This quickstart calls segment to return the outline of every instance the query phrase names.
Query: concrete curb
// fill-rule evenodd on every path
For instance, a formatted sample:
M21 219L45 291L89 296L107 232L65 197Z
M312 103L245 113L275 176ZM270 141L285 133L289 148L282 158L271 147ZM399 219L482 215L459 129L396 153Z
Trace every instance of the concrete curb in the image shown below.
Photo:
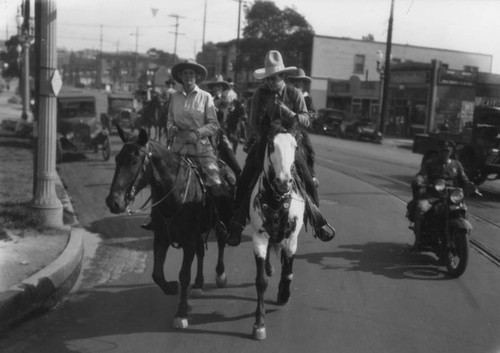
M64 195L61 200L64 208L64 212L73 217L73 220L68 228L69 233L69 241L65 248L58 258L46 267L20 283L0 294L0 331L7 329L29 316L32 313L52 307L60 301L63 296L68 293L76 282L80 271L84 253L83 240L84 230L78 227L78 222L74 214L73 207L67 194L64 190ZM59 176L57 183L62 184Z

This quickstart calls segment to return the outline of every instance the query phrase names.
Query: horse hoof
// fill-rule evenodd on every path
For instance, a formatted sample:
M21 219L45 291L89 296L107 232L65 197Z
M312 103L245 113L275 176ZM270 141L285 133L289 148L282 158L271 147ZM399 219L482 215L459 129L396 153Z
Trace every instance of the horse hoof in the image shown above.
M216 279L215 279L217 287L220 288L222 288L226 286L227 282L227 278L226 273L222 273L221 275L216 275Z
M190 296L193 298L199 298L203 296L203 289L201 288L191 288L190 292Z
M266 329L263 325L263 327L258 327L254 326L253 329L252 335L254 339L258 340L262 340L266 339Z
M173 327L176 329L184 329L188 328L188 322L187 318L185 318L175 317L173 323Z

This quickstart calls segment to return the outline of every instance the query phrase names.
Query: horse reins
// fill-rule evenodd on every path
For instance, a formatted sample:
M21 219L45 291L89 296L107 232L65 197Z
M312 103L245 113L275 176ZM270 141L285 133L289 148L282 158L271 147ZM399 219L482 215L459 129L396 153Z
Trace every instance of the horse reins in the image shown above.
M150 162L152 157L152 153L149 149L149 144L145 144L146 152L140 147L139 151L144 154L143 164L138 170L131 188L127 195L132 194L132 203L135 196L136 185L138 184L137 180L141 172L141 170L145 172ZM147 203L151 200L152 196L150 195L148 198L140 208L136 210L127 209L127 212L129 215L141 212L146 211L153 208L165 200L177 187L179 177L177 176L175 184L170 191L159 200L148 207L145 207ZM160 176L156 169L153 163L150 163L153 169L153 173L155 178ZM187 187L184 193L182 205L186 201L188 188ZM189 184L191 177L191 168L189 168L188 181Z

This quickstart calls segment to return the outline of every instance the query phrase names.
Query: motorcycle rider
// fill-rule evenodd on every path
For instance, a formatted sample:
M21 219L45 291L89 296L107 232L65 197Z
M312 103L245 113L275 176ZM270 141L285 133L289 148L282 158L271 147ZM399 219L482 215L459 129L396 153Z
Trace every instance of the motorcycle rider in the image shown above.
M422 245L421 233L424 216L433 206L433 202L437 201L431 191L427 191L426 185L433 185L437 179L443 179L447 185L462 187L466 193L474 192L476 188L474 184L470 182L461 163L457 160L452 158L455 148L455 143L450 140L445 140L440 145L440 154L435 158L431 159L424 163L412 182L413 198L414 208L414 224L413 228L415 236L415 242L412 249L417 250L421 249ZM435 211L439 214L438 206Z

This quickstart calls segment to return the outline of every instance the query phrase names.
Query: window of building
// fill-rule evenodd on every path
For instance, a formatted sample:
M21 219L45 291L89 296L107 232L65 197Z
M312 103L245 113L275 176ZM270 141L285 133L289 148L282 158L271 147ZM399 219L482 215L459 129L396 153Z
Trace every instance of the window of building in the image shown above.
M364 74L365 61L365 57L364 55L357 54L354 58L354 68L353 73L358 74Z
M476 66L465 65L464 67L464 71L469 72L478 72L479 70L480 69Z

